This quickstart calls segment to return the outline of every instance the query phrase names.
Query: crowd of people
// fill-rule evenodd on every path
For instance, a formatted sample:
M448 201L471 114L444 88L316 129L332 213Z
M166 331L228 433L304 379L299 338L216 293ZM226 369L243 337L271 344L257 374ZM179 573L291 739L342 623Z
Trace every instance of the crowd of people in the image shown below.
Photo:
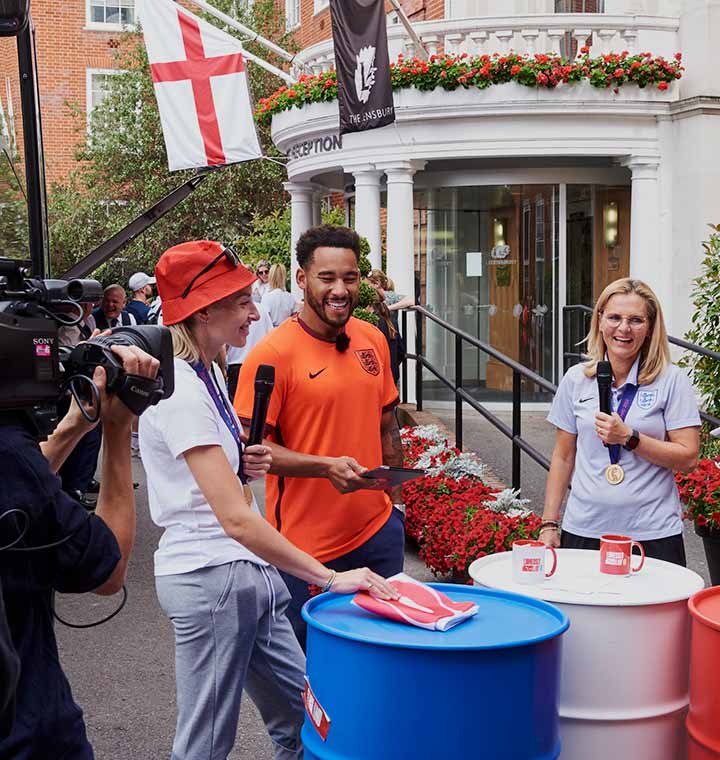
M413 298L398 295L379 269L370 273L380 329L353 317L361 283L359 236L346 227L318 226L303 233L297 244L299 302L288 291L284 266L261 261L252 272L230 247L208 240L178 244L161 255L153 277L139 271L130 278L131 302L119 283L106 287L100 305L83 304L83 321L62 331L61 341L73 346L100 328L147 323L153 314L172 334L175 381L174 395L145 411L139 420L139 451L146 474L151 518L163 531L153 564L158 602L174 628L177 720L172 759L227 758L235 741L243 689L250 695L264 720L278 760L301 758L306 631L300 608L314 593L367 591L382 600L398 596L386 578L403 569L405 509L400 488L366 474L381 465L402 466L403 456L396 410L398 368L404 357L396 310L413 306ZM570 369L562 380L548 418L557 430L540 535L548 546L595 549L602 534L623 532L643 542L647 555L685 564L674 470L691 468L697 459L699 418L694 393L686 375L671 363L660 303L647 284L625 278L606 287L595 305L587 346L589 360ZM52 624L52 591L113 593L122 586L133 541L135 519L130 453L136 419L118 399L104 393L104 372L94 378L102 394L101 424L87 422L74 400L66 402L59 427L40 447L22 430L0 440L0 448L23 460L2 482L3 505L30 504L48 520L34 522L30 537L53 548L40 563L15 555L0 568L10 630L20 664L16 720L0 741L0 759L93 758L82 718L60 666ZM256 372L262 364L274 367L275 378L261 442L247 446ZM153 378L159 363L137 348L114 347L128 372ZM613 376L611 413L600 412L595 376L601 361L610 361ZM249 484L266 479L264 518ZM560 532L560 510L571 479L573 485ZM101 482L93 481L102 441ZM95 507L92 521L82 507Z

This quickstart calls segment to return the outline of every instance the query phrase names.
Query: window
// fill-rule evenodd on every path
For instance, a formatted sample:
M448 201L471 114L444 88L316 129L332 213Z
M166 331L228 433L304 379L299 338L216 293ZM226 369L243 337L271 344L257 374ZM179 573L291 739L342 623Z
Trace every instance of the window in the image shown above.
M97 70L87 69L87 112L89 116L94 109L101 104L109 92L111 77L121 74L123 72L116 70Z
M89 27L104 27L108 26L119 27L133 25L135 22L135 0L87 0L87 22Z
M285 0L286 28L288 30L296 28L300 25L300 0Z
M555 13L592 14L600 14L604 13L604 0L555 0ZM572 36L570 32L566 32L560 43L560 52L562 56L570 60L574 59L577 55L578 51L577 41ZM592 44L592 36L585 41L588 46Z
M315 15L319 13L325 9L329 7L329 0L314 0L314 13Z

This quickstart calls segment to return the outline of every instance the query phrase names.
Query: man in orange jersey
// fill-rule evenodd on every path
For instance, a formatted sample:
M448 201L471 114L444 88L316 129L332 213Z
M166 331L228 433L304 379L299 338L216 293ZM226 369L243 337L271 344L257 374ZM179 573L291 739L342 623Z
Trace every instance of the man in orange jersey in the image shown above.
M392 376L388 344L379 329L351 316L358 301L360 240L356 232L344 227L323 226L310 229L297 242L297 282L306 297L302 311L276 328L252 349L242 365L234 404L240 418L247 424L252 416L254 376L260 363L275 366L275 384L267 414L268 442L273 447L273 462L266 490L266 518L293 543L337 571L363 565L386 577L402 570L404 543L404 507L400 488L383 491L385 482L362 477L363 473L382 464L402 466L402 450L395 410L399 396ZM293 599L287 613L301 643L305 646L305 625L299 613L310 592L306 583L283 573Z

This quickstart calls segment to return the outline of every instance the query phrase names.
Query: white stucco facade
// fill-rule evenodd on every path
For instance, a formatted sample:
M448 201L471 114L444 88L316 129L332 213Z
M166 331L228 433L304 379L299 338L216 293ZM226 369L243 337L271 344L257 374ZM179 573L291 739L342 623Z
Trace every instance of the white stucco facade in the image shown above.
M399 292L414 292L414 274L422 272L424 294L430 304L434 226L440 214L457 213L453 235L460 239L458 212L477 213L479 229L487 227L486 208L435 207L438 190L450 199L449 189L509 188L516 197L515 212L505 212L518 241L529 223L523 216L532 203L544 202L532 188L554 188L545 194L545 209L531 208L540 226L551 202L555 251L551 286L552 304L539 304L540 294L529 306L553 309L558 318L568 298L570 260L572 201L573 188L588 187L590 196L625 191L629 200L629 261L614 262L614 250L602 253L586 229L587 264L598 274L598 256L611 256L611 269L648 281L660 296L671 334L682 335L690 325L692 280L698 273L708 223L720 222L720 79L720 48L714 42L720 35L720 0L606 1L604 14L553 15L551 2L494 2L490 0L448 0L445 19L415 26L426 45L473 52L558 50L562 34L582 44L592 36L592 53L646 50L669 58L680 50L687 71L665 91L626 84L617 91L596 89L586 82L542 90L511 83L470 90L420 92L410 88L395 92L396 123L390 127L346 136L339 142L337 102L314 104L274 115L271 136L280 150L287 153L294 239L318 217L315 208L324 194L342 192L352 199L355 226L371 243L373 265L380 264L381 207L386 210L387 269ZM329 40L300 53L308 63L324 68L332 65L332 44ZM413 50L398 26L389 27L391 56ZM499 278L490 291L477 285L478 298L492 301ZM547 232L532 243L534 253L547 248ZM562 332L558 330L551 351L562 355ZM495 304L476 303L477 312L486 307L492 321ZM492 332L485 316L477 320L478 329ZM451 255L457 259L465 249L459 241ZM557 380L559 361L547 375ZM546 266L537 276L549 277ZM488 239L486 230L476 240ZM443 253L434 257L443 265Z

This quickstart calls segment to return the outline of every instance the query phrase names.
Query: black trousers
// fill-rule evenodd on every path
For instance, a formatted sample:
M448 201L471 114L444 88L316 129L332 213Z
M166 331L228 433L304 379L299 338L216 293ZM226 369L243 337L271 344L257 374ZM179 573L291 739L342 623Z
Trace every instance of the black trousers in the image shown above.
M665 538L641 541L646 556L687 567L686 557L682 533ZM595 550L599 550L600 540L596 538L590 538L581 536L562 530L561 537L561 548Z
M67 457L65 461L58 471L62 481L63 489L67 492L79 491L83 494L87 489L96 472L102 440L102 427L99 423L95 428L84 435ZM61 417L65 415L70 405L68 399L63 399L58 405L58 410Z

